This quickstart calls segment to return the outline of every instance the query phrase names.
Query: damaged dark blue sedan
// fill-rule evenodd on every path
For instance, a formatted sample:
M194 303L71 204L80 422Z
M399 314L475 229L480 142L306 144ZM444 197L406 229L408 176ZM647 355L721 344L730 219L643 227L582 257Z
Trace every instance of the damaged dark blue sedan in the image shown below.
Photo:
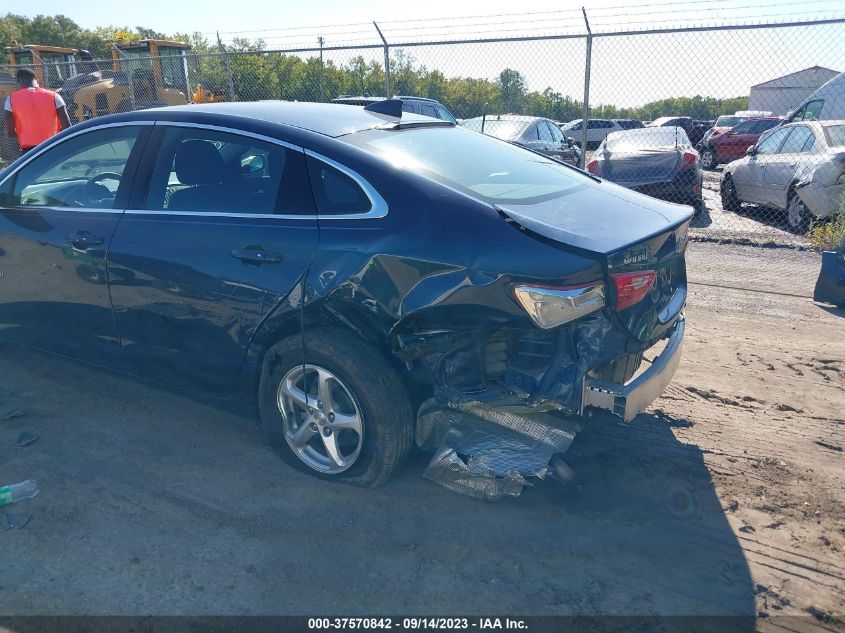
M679 363L686 287L684 254L691 209L640 195L530 151L438 120L401 112L401 101L384 101L368 107L272 102L183 106L97 118L64 131L0 172L0 338L211 396L255 403L271 446L290 464L320 477L374 487L386 481L403 462L414 442L436 449L443 479L477 478L493 482L548 473L580 421L602 411L629 421L664 390ZM640 372L644 352L660 343L660 353Z

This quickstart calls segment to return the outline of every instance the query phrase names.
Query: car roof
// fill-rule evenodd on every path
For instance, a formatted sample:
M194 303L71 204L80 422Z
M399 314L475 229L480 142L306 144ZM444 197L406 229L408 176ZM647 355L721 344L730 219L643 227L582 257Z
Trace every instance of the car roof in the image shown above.
M231 102L181 105L138 111L117 116L113 120L136 120L152 115L156 118L166 119L168 114L180 114L180 118L192 114L210 114L258 120L276 124L295 127L331 137L335 137L375 128L386 123L395 122L396 118L368 111L362 107L349 105L341 109L338 104L324 103L274 101L260 101L258 102ZM421 123L430 122L431 118L404 112L401 120Z
M537 117L525 115L509 114L494 115L490 114L486 115L486 121L496 121L500 120L507 121L520 121L531 122L539 120L550 120L543 117ZM479 120L485 117L481 116L477 116L466 120Z

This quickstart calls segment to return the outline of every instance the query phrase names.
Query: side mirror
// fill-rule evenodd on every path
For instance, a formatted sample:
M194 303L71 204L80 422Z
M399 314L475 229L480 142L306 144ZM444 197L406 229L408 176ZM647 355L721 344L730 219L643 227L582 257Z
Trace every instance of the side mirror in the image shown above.
M751 145L753 146L749 146L746 150L746 155L748 156L752 156L756 154L757 150L755 145Z

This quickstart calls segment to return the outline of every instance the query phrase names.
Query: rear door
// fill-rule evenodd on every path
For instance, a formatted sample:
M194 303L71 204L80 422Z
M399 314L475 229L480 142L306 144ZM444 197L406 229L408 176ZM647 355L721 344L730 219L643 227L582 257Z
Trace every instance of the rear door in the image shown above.
M71 135L37 154L0 184L0 338L36 347L107 366L114 365L120 358L119 338L112 313L107 284L106 254L109 242L129 197L133 173L151 125L134 124L112 124Z
M144 158L147 186L133 190L132 204L115 231L109 254L110 289L127 371L181 387L221 396L233 389L248 346L262 319L277 305L283 310L298 310L295 290L318 245L318 233L313 196L310 189L303 149L245 132L159 123Z

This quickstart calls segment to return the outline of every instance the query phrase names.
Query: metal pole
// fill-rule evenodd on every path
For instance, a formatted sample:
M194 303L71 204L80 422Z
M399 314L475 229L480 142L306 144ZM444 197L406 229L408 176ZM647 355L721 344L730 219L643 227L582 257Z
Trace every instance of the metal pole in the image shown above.
M321 102L325 100L324 97L324 70L323 51L324 39L322 36L318 36L318 41L320 48L320 76L319 80L320 86L320 98Z
M384 50L385 72L385 95L388 100L391 96L391 83L389 61L389 46L378 25L374 20L373 23L383 43Z
M581 156L580 166L583 170L585 166L587 150L587 131L589 112L589 95L591 64L592 34L584 6L582 10L587 31L586 40L586 58L585 67L584 90L582 121Z
M228 97L230 101L236 101L234 86L233 76L230 59L227 50L222 42L218 32L217 34L218 46L222 54L227 77Z
M127 54L114 44L112 44L113 50L117 51L120 58L126 63L129 68L128 72L126 72L127 76L129 92L131 110L134 111L137 109L136 104L136 100L134 90L134 85L132 64L133 60L126 55ZM121 67L123 67L123 63L121 63Z

